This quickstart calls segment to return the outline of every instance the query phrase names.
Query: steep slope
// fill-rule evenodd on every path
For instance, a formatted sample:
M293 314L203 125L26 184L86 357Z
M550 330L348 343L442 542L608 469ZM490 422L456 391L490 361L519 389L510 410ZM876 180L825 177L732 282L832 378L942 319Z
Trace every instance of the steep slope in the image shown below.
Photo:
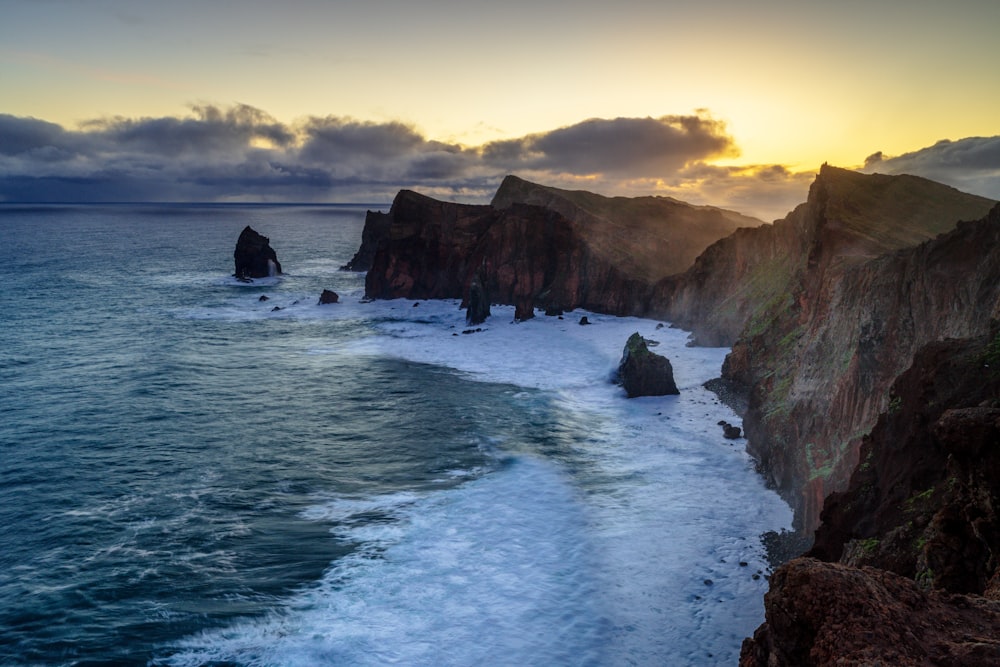
M537 184L509 175L502 182L491 203L494 208L507 209L516 204L527 204L552 210L575 222L583 241L605 261L616 266L628 276L647 282L653 282L687 269L708 246L741 227L755 227L763 224L761 220L723 209L707 206L696 206L668 197L607 197L582 190L572 191Z
M687 268L702 249L740 224L760 221L710 207L696 207L665 198L611 199L588 193L563 191L508 177L490 207L441 202L410 191L399 192L386 219L370 214L359 256L372 255L371 267L366 278L366 295L371 298L467 298L474 274L493 302L516 305L518 319L531 317L536 306L560 311L580 307L621 316L646 313L653 282L672 270Z
M1000 369L1000 321L991 333L979 338L935 342L921 349L910 366L892 386L888 410L880 415L872 433L864 438L861 450L862 465L856 467L847 490L827 497L812 555L824 560L879 567L919 581L926 587L958 593L991 594L1000 600Z
M1000 424L1000 323L995 322L991 333L978 338L933 342L919 350L912 365L893 383L889 405L861 446L862 463L854 470L848 490L828 496L812 552L777 569L765 600L766 622L744 645L740 664L749 667L772 665L894 664L1000 665Z
M856 462L861 435L867 432L886 403L889 385L909 364L918 346L946 336L969 336L986 331L991 317L997 317L1000 271L996 240L997 226L989 221L930 241L963 218L982 217L995 203L918 177L866 175L825 166L811 188L808 201L774 225L737 232L711 246L687 273L661 281L651 299L652 311L694 330L700 343L733 344L723 370L724 377L747 388L751 396L744 423L752 452L764 471L796 511L797 526L808 531L816 527L823 499L829 492L843 489Z

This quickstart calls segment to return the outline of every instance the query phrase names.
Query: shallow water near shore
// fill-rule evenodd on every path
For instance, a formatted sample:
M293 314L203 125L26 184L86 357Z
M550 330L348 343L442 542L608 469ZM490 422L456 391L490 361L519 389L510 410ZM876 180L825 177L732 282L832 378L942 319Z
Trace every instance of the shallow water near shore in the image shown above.
M686 347L687 334L652 321L576 312L514 324L512 309L500 306L478 332L468 334L457 302L362 301L364 275L338 271L358 247L365 210L357 207L219 206L0 207L0 260L6 268L0 364L0 398L6 414L0 431L0 664L305 665L735 665L741 640L762 621L766 563L758 535L790 525L790 511L754 472L742 443L723 440L718 420L739 421L702 383L718 375L726 350ZM627 337L637 330L672 360L681 396L631 399L609 381ZM247 223L269 238L287 274L247 285L231 279L234 241ZM340 293L340 304L316 305L323 288Z

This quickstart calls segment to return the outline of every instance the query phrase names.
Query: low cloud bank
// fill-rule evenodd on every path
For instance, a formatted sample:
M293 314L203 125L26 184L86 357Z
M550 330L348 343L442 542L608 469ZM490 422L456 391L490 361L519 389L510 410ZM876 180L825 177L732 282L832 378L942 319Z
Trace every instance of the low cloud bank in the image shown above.
M243 104L227 108L199 104L184 118L106 118L89 121L73 130L43 120L0 114L0 202L242 201L263 202L353 202L388 203L400 188L414 189L435 197L472 202L488 202L504 175L511 173L545 184L612 195L668 195L688 202L731 208L769 221L782 216L805 199L813 173L794 173L780 165L720 166L715 162L738 155L738 147L724 124L704 112L660 117L595 119L518 138L471 146L432 140L403 122L372 122L335 116L310 117L293 124L281 123L265 112ZM1000 198L1000 137L939 143L925 150L893 158L873 155L864 170L917 173L974 192Z
M887 156L880 152L869 155L861 171L866 173L909 174L920 176L950 185L963 191L994 199L1000 200L1000 136L987 137L971 137L955 141L943 140L929 147L894 157Z

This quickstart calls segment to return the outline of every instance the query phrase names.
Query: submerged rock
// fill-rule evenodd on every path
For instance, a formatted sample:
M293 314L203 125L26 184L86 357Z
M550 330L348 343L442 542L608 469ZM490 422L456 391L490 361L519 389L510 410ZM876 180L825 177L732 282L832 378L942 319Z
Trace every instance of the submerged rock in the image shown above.
M644 396L674 395L679 394L672 372L672 366L666 357L652 352L648 348L647 342L639 333L635 333L627 340L618 369L619 382L625 390L629 398Z
M234 276L242 280L280 275L282 271L275 252L269 245L269 239L248 226L243 229L238 239L234 252L235 271Z

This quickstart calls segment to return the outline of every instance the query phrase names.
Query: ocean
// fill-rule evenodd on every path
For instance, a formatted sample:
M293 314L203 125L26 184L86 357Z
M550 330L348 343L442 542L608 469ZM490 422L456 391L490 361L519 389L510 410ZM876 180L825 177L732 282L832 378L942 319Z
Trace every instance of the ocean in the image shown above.
M340 271L360 243L364 206L180 205L22 206L0 205L0 313L0 665L510 665L735 665L741 641L762 621L767 565L759 535L790 526L791 511L761 480L741 441L725 441L718 421L739 419L701 384L719 374L726 349L687 347L687 333L651 320L576 312L514 324L512 308L498 306L479 332L468 333L457 301L363 301L364 274ZM629 399L610 381L628 335L638 331L672 360L681 396ZM235 240L247 224L270 238L285 274L245 284L232 279ZM317 305L323 288L340 293L340 304Z

